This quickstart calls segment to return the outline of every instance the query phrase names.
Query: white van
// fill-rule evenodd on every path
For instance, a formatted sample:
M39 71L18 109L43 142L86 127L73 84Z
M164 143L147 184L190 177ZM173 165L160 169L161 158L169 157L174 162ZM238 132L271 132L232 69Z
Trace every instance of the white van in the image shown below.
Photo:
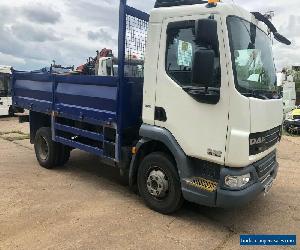
M13 114L12 105L12 101L10 88L11 72L11 67L7 66L0 66L0 116L12 115Z

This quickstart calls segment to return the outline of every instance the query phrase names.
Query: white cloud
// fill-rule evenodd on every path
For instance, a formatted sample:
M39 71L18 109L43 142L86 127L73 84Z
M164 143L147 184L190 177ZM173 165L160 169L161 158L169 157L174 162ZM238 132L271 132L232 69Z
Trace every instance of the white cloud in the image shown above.
M114 49L115 53L117 45L118 11L118 6L119 0L103 0L99 1L81 0L54 0L50 1L42 0L1 0L0 5L0 31L1 35L0 44L0 64L11 64L17 68L30 70L48 66L54 58L57 63L65 65L80 65L90 56L95 56L95 51L105 47ZM246 1L242 0L235 0L236 3L251 11L258 11L265 12L269 10L275 10L274 23L281 33L285 35L293 41L293 45L289 47L275 42L274 49L275 61L278 69L287 65L296 64L300 64L300 13L300 7L299 0L291 0L287 2L280 0L270 0L266 2L259 0ZM128 0L128 4L132 6L147 12L154 6L154 0L140 1L132 0ZM232 0L224 0L227 2L232 2Z
M3 64L8 65L25 65L25 59L16 57L8 54L5 54L0 52L0 62L6 62Z
M38 42L55 41L59 41L64 39L55 34L55 30L53 28L37 27L33 25L29 24L19 23L15 24L11 26L11 31L18 39L23 41L26 42Z
M22 11L25 17L29 20L33 22L44 24L47 23L53 24L58 22L61 18L61 14L60 12L55 10L52 6L46 5L40 3L36 3L34 4L30 3L22 9Z

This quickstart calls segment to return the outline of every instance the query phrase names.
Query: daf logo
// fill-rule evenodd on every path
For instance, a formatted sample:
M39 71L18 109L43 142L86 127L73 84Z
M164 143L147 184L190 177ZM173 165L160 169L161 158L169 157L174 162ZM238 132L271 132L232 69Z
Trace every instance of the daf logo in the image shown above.
M261 144L265 142L265 137L260 137L258 138L250 139L250 143L251 147L253 145Z

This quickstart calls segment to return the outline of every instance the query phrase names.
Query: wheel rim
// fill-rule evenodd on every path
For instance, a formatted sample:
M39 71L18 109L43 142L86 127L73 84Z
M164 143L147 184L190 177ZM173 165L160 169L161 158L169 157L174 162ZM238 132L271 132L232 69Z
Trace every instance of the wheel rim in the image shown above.
M42 136L40 136L38 146L38 153L40 158L45 161L46 160L47 160L49 152L49 146L46 139Z
M161 199L166 197L168 193L169 189L169 183L166 175L162 170L157 167L153 167L155 168L151 170L150 171L148 175L146 185L147 185L147 189L150 195L156 198Z

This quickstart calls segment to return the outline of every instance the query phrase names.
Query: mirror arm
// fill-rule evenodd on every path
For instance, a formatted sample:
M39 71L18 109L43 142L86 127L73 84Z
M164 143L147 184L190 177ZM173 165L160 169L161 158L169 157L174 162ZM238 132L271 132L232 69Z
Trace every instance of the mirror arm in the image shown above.
M287 45L291 45L291 41L289 40L285 37L278 33L277 29L275 27L269 19L259 12L251 12L257 20L263 22L270 30L273 34L275 39L280 42Z

